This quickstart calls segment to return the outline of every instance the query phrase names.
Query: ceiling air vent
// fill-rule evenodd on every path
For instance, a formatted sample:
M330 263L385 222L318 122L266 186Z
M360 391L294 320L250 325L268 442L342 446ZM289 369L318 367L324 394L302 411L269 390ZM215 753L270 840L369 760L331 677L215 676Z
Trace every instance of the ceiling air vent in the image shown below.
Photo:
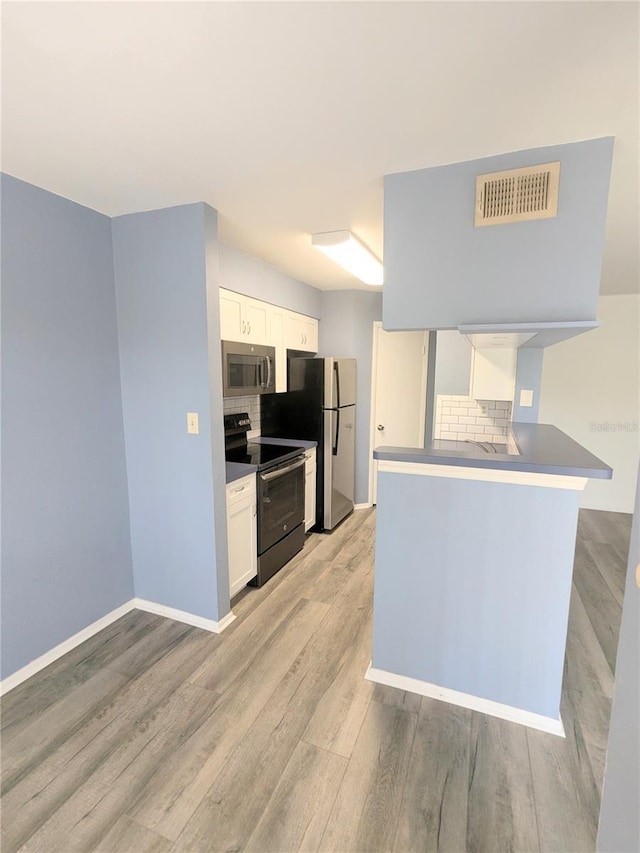
M560 162L553 162L534 166L476 176L475 226L483 226L557 217L558 191Z

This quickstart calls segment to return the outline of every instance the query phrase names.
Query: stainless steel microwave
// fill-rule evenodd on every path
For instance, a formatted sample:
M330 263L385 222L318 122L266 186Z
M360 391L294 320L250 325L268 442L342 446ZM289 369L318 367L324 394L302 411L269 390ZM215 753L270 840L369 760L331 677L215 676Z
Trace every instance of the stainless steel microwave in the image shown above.
M222 340L223 397L243 396L275 392L275 347Z

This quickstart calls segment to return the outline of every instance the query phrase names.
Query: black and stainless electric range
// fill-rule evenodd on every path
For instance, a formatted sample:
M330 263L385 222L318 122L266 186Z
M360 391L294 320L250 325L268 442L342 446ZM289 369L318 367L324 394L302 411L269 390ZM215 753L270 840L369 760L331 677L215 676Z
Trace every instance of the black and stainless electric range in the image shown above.
M305 462L304 449L287 445L276 445L247 442L247 433L252 427L247 413L224 415L226 461L257 465L257 525L258 565L257 578L250 584L260 586L271 577L302 549L304 541Z

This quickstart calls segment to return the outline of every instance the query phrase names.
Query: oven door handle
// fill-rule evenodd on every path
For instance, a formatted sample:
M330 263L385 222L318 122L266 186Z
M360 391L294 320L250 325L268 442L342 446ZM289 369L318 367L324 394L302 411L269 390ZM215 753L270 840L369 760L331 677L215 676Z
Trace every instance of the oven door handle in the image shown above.
M305 465L305 457L303 456L299 461L297 460L292 464L282 468L280 468L275 471L267 473L262 473L259 475L261 480L265 482L271 481L287 474Z

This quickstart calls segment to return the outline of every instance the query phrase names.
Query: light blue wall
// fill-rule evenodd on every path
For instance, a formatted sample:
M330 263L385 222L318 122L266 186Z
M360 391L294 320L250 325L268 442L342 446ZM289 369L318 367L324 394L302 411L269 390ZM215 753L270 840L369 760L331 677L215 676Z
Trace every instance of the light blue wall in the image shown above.
M225 498L219 474L214 482L213 468L224 471L224 454L221 437L221 402L219 380L210 376L210 369L219 371L219 360L210 361L209 334L215 334L213 349L219 337L215 282L207 280L216 273L217 245L214 216L202 203L118 217L112 223L126 450L128 474L135 596L214 620L228 612L228 569L226 563L226 527L216 519L216 503ZM200 435L187 435L186 418L188 411L199 413Z
M317 318L321 317L321 291L283 273L268 264L227 245L220 244L220 286L266 302Z
M436 400L435 390L436 378L437 354L437 332L433 331L428 333L428 355L427 378L427 395L425 413L424 447L429 447L433 438L435 422Z
M218 612L220 617L229 611L229 587L226 491L226 464L221 464L225 453L222 384L222 363L220 342L220 305L219 294L220 264L220 245L218 239L218 220L217 211L205 204L203 210L207 312L210 424L213 494L213 509L215 540L215 556Z
M133 590L110 223L107 217L16 179L2 175L2 675L3 679L133 597Z
M385 282L383 312L386 329L454 328L463 323L592 320L596 317L613 140L608 138L534 149L450 165L385 176L384 229ZM543 163L560 160L559 208L556 219L474 228L475 178L479 174Z
M640 733L638 723L640 719L640 597L635 578L636 567L640 562L640 470L636 488L635 510L632 527L623 609L615 671L615 690L612 709L597 847L599 853L636 853L640 848L640 820L638 809L640 798Z
M514 402L512 410L512 420L517 422L538 423L544 349L526 348L519 348L517 355L517 361ZM519 405L520 391L525 389L533 391L533 405L529 407L523 407Z
M319 355L357 358L356 441L356 486L355 497L356 503L367 503L369 498L370 428L371 398L371 371L373 336L373 322L382 318L382 293L351 290L347 291L326 291L321 293L321 305L322 309L319 327Z
M372 667L558 719L573 563L579 492L560 489L412 475L380 473L378 483Z

